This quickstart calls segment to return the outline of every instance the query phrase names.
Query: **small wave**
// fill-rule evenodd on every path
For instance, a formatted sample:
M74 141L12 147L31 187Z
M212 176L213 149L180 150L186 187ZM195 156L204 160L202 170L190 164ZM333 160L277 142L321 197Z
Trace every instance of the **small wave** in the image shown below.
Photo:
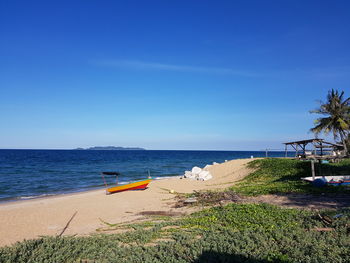
M182 176L178 175L173 175L175 176L165 176L152 178L152 179L157 180L169 179L174 178L179 178Z
M47 196L52 196L55 194L40 194L42 195L30 196L22 196L17 199L21 200L25 200L39 198Z

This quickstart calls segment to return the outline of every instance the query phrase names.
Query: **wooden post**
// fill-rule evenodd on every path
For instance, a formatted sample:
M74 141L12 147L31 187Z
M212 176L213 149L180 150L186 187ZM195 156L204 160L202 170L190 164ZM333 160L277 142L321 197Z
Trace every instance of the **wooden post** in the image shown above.
M312 141L313 147L313 155L315 155L316 157L317 152L317 148L315 143L313 142Z
M287 157L287 144L285 144L285 157Z
M107 184L104 176L103 173L101 174L106 188L109 186Z
M312 177L314 181L315 179L315 173L314 160L311 160L311 165Z
M319 176L322 176L323 178L322 171L322 161L320 158L318 161L319 165L318 168L319 166L318 172Z

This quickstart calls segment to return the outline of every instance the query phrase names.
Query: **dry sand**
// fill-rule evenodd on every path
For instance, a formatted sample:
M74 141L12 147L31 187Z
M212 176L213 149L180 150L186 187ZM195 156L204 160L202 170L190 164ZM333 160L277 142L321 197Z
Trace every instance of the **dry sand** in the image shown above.
M249 169L245 166L252 159L239 159L212 166L208 169L213 174L213 179L206 181L198 181L187 179L174 178L154 181L150 183L149 188L143 191L128 191L105 196L105 190L96 190L87 192L21 201L0 204L0 246L9 245L25 239L31 239L46 235L56 235L60 234L72 216L77 213L65 231L63 235L85 235L96 233L96 229L104 226L100 219L112 223L119 223L142 219L141 213L145 211L160 211L189 212L183 208L176 209L172 207L175 201L174 195L169 193L166 189L172 189L176 192L183 193L189 193L195 190L226 188L249 173Z

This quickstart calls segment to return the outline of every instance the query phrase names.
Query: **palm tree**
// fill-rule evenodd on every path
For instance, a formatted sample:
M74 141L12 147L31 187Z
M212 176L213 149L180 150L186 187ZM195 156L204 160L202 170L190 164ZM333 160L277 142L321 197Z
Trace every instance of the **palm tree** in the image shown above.
M310 111L311 113L315 113L324 115L326 117L321 117L315 120L315 127L310 130L316 134L320 134L318 133L323 132L326 134L332 132L335 140L340 137L342 143L346 154L348 153L347 143L346 142L350 134L350 97L344 100L344 91L340 92L332 89L332 90L328 92L327 99L327 103L320 102L320 108Z

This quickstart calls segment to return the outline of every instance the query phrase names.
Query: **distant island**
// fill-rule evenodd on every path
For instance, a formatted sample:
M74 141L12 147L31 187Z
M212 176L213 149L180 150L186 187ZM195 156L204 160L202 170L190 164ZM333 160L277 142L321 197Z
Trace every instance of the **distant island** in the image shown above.
M74 150L146 150L146 149L138 147L123 147L107 146L94 146L96 147L82 148L77 148Z

